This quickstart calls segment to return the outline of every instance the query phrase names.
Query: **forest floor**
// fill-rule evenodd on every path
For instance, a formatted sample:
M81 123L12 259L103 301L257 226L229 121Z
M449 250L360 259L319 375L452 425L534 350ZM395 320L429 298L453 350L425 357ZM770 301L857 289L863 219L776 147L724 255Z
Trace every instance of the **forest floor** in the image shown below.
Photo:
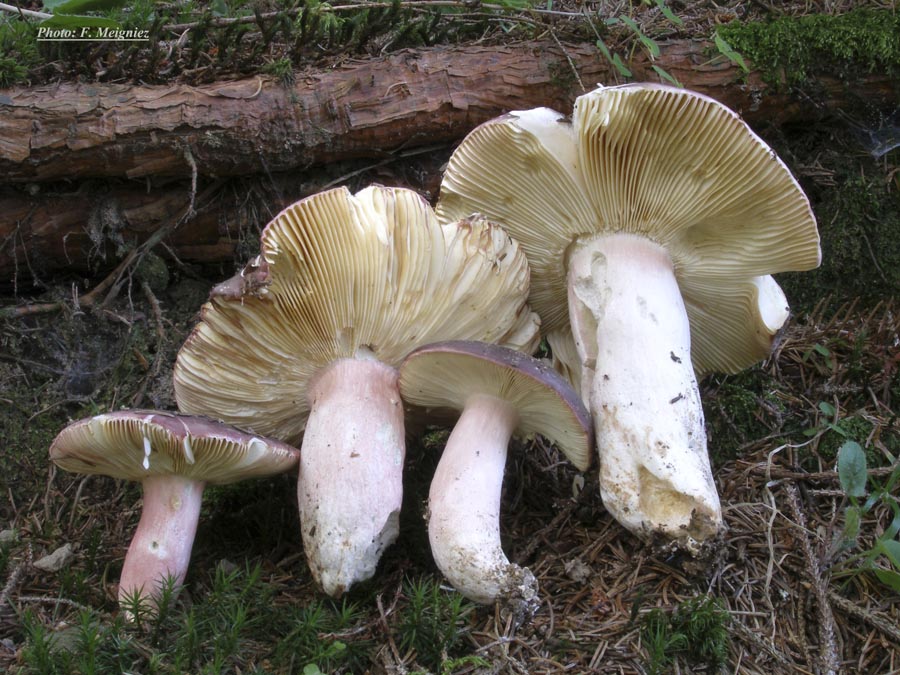
M175 358L213 284L232 275L253 250L268 215L263 197L277 187L271 176L229 180L227 188L248 193L247 226L236 234L239 259L216 265L186 265L160 247L135 266L112 270L121 258L96 259L95 274L3 282L0 309L0 669L16 673L550 673L900 673L900 463L900 290L895 283L900 183L897 150L873 157L865 131L898 121L854 111L855 118L818 120L807 128L767 129L763 134L799 178L819 218L825 264L816 274L779 276L795 309L769 360L736 376L708 376L701 385L710 449L727 529L700 559L631 536L605 512L598 493L596 470L580 475L541 439L512 448L504 486L502 534L508 556L536 573L542 604L531 622L517 626L501 610L471 605L445 585L430 556L423 518L428 483L447 434L439 429L409 441L400 539L385 555L376 576L339 601L327 600L312 584L300 540L294 479L288 475L208 490L185 589L156 616L127 624L116 602L118 575L142 505L139 486L109 479L66 474L50 465L46 450L68 421L120 408L176 409L171 378ZM166 63L172 77L193 83L260 70L286 76L296 58L288 41L255 31L244 36L245 49L219 61L214 42L173 41ZM303 191L336 183L357 189L370 182L408 186L436 197L438 171L450 147L406 163L345 163L308 172ZM87 75L133 79L159 71L151 53L97 51L89 64L80 52L44 53L11 75L36 82ZM760 2L669 3L693 34L707 36L721 23L812 12L808 2L783 3L777 10ZM456 24L458 41L486 39L522 24L489 19L473 8ZM428 34L372 31L353 56L378 56L388 39L417 40ZM641 3L643 33L664 39L672 23L650 3ZM347 39L322 26L315 58L330 58ZM545 5L573 13L591 4L573 1ZM629 14L632 2L611 5L610 15ZM417 26L428 17L410 6L408 20ZM856 4L835 2L831 12Z

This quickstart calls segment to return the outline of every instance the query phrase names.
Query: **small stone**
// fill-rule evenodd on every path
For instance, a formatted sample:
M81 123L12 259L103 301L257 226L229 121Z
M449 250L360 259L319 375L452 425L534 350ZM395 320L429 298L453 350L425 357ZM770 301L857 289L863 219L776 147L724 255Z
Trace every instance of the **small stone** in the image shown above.
M4 545L13 543L18 540L18 534L16 530L8 529L0 531L0 545Z
M34 562L34 567L43 571L50 572L58 572L69 564L74 557L74 547L70 544L66 544L49 554Z
M572 580L578 583L585 583L591 578L592 574L591 568L579 559L576 558L564 564L564 568L567 576Z

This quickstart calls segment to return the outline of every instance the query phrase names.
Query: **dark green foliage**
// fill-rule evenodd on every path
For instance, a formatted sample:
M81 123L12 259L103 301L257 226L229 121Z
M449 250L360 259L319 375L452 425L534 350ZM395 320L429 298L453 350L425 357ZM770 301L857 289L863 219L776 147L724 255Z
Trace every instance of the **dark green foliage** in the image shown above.
M0 88L5 88L26 80L30 68L35 67L40 61L36 36L36 30L32 24L27 23L5 14L0 14Z
M900 592L900 542L897 538L900 531L900 505L896 498L896 488L900 479L900 464L896 464L885 482L869 480L867 469L867 457L860 444L849 439L839 448L837 466L841 487L849 502L844 514L845 518L844 527L840 537L832 545L832 553L861 549L838 565L836 577L851 577L863 574L872 574L880 583L896 592ZM876 511L884 512L892 519L886 526L877 530L871 545L863 544L861 540L863 518Z
M0 50L0 87L29 78L41 83L48 78L118 80L127 79L149 83L165 82L180 76L206 80L233 74L243 75L270 71L266 64L289 62L294 68L323 60L333 64L333 57L378 55L398 49L478 39L502 29L496 18L509 17L502 27L505 34L528 36L532 30L529 23L516 20L528 3L514 2L505 7L471 13L465 5L428 8L404 6L399 0L377 7L336 5L318 0L213 0L206 2L159 3L152 0L137 0L123 4L120 0L63 0L73 13L59 12L42 24L73 28L88 25L147 31L147 39L134 42L41 42L39 57L31 61ZM39 23L3 12L0 19L34 33ZM24 43L37 51L37 45L32 34ZM38 66L53 64L44 74Z
M47 675L77 673L88 675L117 672L151 672L163 675L186 673L232 673L243 667L247 643L262 640L271 642L274 650L267 659L279 672L298 671L306 664L315 664L326 672L357 672L366 665L365 655L372 645L367 639L355 639L345 644L334 634L354 627L362 618L354 605L316 602L306 606L293 604L279 605L274 603L270 585L263 582L260 567L230 572L218 568L209 588L187 610L176 606L171 586L162 595L158 609L153 612L135 598L122 604L135 618L134 623L126 623L121 614L110 622L87 610L81 613L77 624L62 631L53 631L30 612L24 612L22 620L26 639L22 654L22 675Z
M856 294L865 296L884 295L897 292L900 287L900 239L896 236L900 223L900 189L885 182L878 174L842 173L837 176L837 188L824 193L817 209L820 214L819 222L823 253L823 268L817 273L819 289L834 292L845 297Z
M772 377L759 368L751 368L731 376L714 375L705 382L701 399L708 431L708 445L711 456L718 463L736 458L742 446L754 440L767 436L780 428L785 407L784 402L777 396L778 384Z
M900 183L894 170L900 154L900 148L889 152L876 161L871 154L870 132L893 124L879 110L868 108L864 101L857 110L847 110L842 121L796 129L784 130L772 140L777 151L797 174L817 218L822 250L822 264L818 269L777 275L796 315L812 310L822 298L831 295L838 304L857 297L869 305L886 297L896 296L900 286ZM809 177L804 174L806 167L814 167L817 174Z
M815 73L829 72L850 80L861 74L873 72L890 73L900 72L900 13L891 10L859 9L841 15L813 14L797 17L782 17L766 23L761 22L745 23L735 22L719 27L718 33L735 50L751 61L755 68L761 70L767 80L772 83L801 84Z
M429 577L423 577L417 580L405 581L403 588L408 604L402 609L397 627L398 641L401 650L415 650L417 663L434 671L439 671L442 664L455 654L465 630L465 617L473 605L457 592L443 589L439 582Z
M327 601L290 609L277 625L282 636L271 659L274 665L284 667L292 663L303 665L314 664L324 672L357 672L365 665L372 642L359 635L351 635L350 630L361 621L362 615L358 607L348 602L338 603ZM341 640L340 632L348 632L348 637Z
M648 653L647 672L651 675L659 675L672 672L671 666L677 658L684 659L691 667L704 666L714 673L727 661L729 636L726 628L730 617L718 599L703 595L684 601L670 615L658 607L644 615L641 627L642 643Z

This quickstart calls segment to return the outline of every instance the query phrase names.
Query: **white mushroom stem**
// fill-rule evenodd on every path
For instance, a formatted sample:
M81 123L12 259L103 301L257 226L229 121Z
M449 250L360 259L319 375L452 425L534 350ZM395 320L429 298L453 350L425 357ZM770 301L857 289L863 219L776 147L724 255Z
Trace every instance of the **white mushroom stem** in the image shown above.
M624 525L635 532L664 533L690 548L719 530L722 520L720 506L710 468L699 392L690 356L690 327L671 259L663 247L641 236L614 234L578 242L570 254L568 280L570 318L584 374L591 373L583 382L583 393L593 416L600 460L600 488L605 507Z
M131 599L139 597L154 607L168 580L173 579L175 591L182 585L188 566L199 519L204 483L174 475L156 475L143 480L143 506L141 518L126 555L121 575L118 597L121 605L127 608Z
M311 409L302 441L298 493L302 534L307 557L313 576L327 594L338 597L354 583L373 577L381 553L397 538L402 497L402 474L405 451L403 407L398 388L398 375L395 369L376 360L364 357L335 361L316 376L307 391Z
M428 532L431 548L437 566L458 591L473 601L489 604L501 599L519 605L536 605L536 582L530 571L509 562L501 547L499 522L502 484L509 440L518 423L518 413L510 404L496 397L478 394L470 397L447 442L430 487ZM515 609L531 612L534 606L520 607Z

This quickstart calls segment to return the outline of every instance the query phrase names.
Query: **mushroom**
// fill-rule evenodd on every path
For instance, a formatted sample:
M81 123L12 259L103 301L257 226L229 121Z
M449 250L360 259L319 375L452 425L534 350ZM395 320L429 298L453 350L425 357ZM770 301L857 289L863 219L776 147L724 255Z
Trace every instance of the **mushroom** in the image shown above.
M313 576L328 595L339 596L354 582L372 577L382 552L398 536L404 454L404 412L398 388L396 366L415 346L447 338L480 339L532 351L538 340L538 319L527 307L529 272L524 255L499 227L476 218L441 226L427 202L410 190L373 186L353 195L343 187L320 193L286 208L262 231L260 256L237 277L215 288L201 320L177 357L174 388L180 409L207 414L295 444L303 437L298 489L302 536Z
M590 417L579 397L565 379L545 363L524 354L495 345L469 341L448 341L424 346L410 353L400 366L400 391L406 402L420 407L461 411L441 457L430 487L428 526L431 549L439 569L464 596L480 603L504 602L519 617L530 616L537 607L537 582L530 571L509 562L501 547L499 521L502 483L509 441L513 434L527 436L539 433L554 442L581 471L589 467L593 441Z
M539 313L550 344L560 348L565 368L574 373L594 420L600 460L600 490L607 509L630 530L649 535L661 534L693 550L721 529L721 510L711 473L696 374L714 371L735 372L769 355L774 330L784 319L785 298L769 274L810 269L820 264L819 234L807 198L784 164L735 113L705 95L661 85L637 84L597 89L577 99L572 119L545 108L511 113L475 128L452 155L441 188L438 217L449 221L476 211L502 224L526 251L532 271L531 306ZM571 331L575 360L565 331Z
M207 484L222 484L289 471L297 465L300 452L287 444L254 435L203 417L142 410L131 410L104 414L71 423L57 435L50 448L50 458L60 468L73 472L103 475L140 482L143 490L143 505L141 517L123 564L118 595L120 604L127 606L136 597L153 607L170 578L178 589L185 576L198 523L203 490Z

